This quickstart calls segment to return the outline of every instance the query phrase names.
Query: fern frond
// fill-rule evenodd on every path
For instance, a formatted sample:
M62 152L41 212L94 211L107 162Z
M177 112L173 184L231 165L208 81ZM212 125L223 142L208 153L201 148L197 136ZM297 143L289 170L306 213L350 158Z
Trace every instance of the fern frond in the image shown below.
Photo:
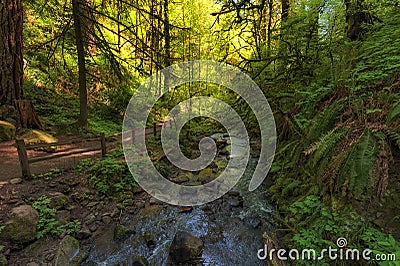
M388 138L396 144L399 149L400 147L400 134L395 131L389 130L385 130L385 133Z
M396 102L389 111L387 115L387 119L386 124L389 125L396 121L399 117L400 119L400 101Z
M346 98L343 98L333 103L315 117L314 118L312 122L312 126L311 126L307 136L307 139L312 140L314 140L330 130L334 125L334 124L338 117L340 112L342 111L345 105L344 105Z
M359 197L367 187L372 168L377 158L377 152L378 150L375 146L375 139L373 135L368 131L366 131L359 141L351 151L344 167L344 174L349 176L349 188L355 197Z
M333 150L333 149L340 140L346 135L347 131L342 127L337 127L330 131L326 134L322 136L319 140L311 145L305 152L306 156L314 152L314 156L312 158L312 165L314 166L320 161L322 157L329 156L329 152Z

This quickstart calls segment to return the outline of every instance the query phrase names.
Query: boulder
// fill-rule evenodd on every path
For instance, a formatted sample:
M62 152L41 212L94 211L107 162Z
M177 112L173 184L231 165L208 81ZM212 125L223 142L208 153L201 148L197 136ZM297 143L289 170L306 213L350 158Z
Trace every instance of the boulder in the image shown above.
M80 265L80 264L85 258L84 253L80 248L80 246L78 240L77 240L71 236L67 235L61 241L58 249L56 254L55 265L58 266L71 266Z
M0 238L10 243L13 247L20 248L25 244L30 242L36 239L37 231L37 227L39 219L38 212L29 205L22 205L11 209L10 220L5 223L5 227L0 234Z
M170 247L169 251L169 255L172 263L179 264L191 261L197 260L202 257L203 245L203 241L199 238L187 232L183 231L178 231L175 236Z
M50 194L49 195L50 200L51 198L50 208L54 208L54 209L58 210L62 208L67 206L69 202L69 197L59 192L55 192Z
M4 141L11 140L15 137L16 129L14 125L8 122L2 121L0 121L0 141Z

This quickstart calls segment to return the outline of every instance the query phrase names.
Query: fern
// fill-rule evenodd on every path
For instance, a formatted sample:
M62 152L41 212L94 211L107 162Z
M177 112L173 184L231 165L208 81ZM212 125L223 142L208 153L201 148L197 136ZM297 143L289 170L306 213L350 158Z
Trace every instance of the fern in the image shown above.
M399 149L400 147L400 134L394 131L390 130L385 130L385 132L389 139L394 142L397 146Z
M372 168L377 158L376 155L378 150L375 146L375 139L373 135L368 131L366 131L360 140L350 152L349 156L344 166L344 175L349 175L349 188L355 197L359 197L363 192L366 188L368 184L368 178L370 177Z
M313 120L312 125L310 129L308 134L307 139L314 140L320 136L320 135L330 131L338 117L339 113L343 110L346 98L342 98L341 100L335 102L329 106L322 112L317 115Z
M386 124L389 125L396 121L399 117L400 119L400 101L399 101L395 103L389 111L387 115L387 119Z
M311 164L314 168L320 160L324 157L331 157L329 153L330 153L339 141L346 135L347 131L342 127L337 127L330 131L324 135L316 142L311 145L305 152L306 155L314 153L314 155L311 160Z

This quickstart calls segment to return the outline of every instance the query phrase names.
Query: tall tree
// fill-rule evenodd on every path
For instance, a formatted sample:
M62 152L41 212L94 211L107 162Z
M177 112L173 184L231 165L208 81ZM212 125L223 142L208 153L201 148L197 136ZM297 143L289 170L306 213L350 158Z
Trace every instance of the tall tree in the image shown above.
M1 55L0 60L0 104L3 105L15 106L15 101L23 98L23 41L22 37L23 27L23 19L22 0L2 0L0 3L0 51Z
M1 55L0 60L0 105L7 106L13 110L15 121L18 127L26 127L43 129L38 117L34 110L32 103L27 100L23 100L23 77L24 73L23 66L23 9L21 0L2 0L0 3L0 51Z
M85 58L84 39L84 33L82 22L82 14L83 4L82 0L72 0L73 16L74 21L75 37L78 59L79 86L80 110L80 115L79 120L80 126L86 128L88 125L87 95L86 72Z

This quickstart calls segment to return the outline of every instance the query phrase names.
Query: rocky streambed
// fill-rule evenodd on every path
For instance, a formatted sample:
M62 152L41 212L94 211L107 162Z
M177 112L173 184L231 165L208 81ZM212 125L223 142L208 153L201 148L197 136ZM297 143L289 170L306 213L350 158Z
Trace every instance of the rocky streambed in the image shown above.
M122 203L98 198L85 179L81 179L74 173L46 175L45 182L41 179L28 181L17 179L0 185L1 223L15 229L24 226L30 230L24 230L25 234L16 235L18 239L10 239L10 235L3 232L0 236L0 244L6 245L0 256L0 265L158 265L265 265L264 261L257 260L257 250L263 247L262 232L273 230L272 223L275 216L274 207L269 204L265 194L265 187L259 187L256 191L248 192L248 185L257 162L257 153L249 161L244 175L233 189L222 197L212 202L197 207L184 207L174 206L158 201L139 189L128 193ZM228 139L222 134L213 135L219 145L219 155L210 166L198 172L192 173L172 173L170 180L186 185L197 185L206 183L217 177L226 166L230 156L234 156L235 151L229 149L230 141L236 141L240 143L240 139ZM70 235L65 231L58 235L49 235L36 240L37 213L29 206L42 195L46 195L51 201L51 205L57 210L55 218L61 225L78 219L81 223L80 229ZM28 216L29 224L19 223L28 219L24 216Z
M222 197L212 202L197 207L181 207L165 204L153 198L144 203L144 207L133 215L127 214L121 217L120 224L113 228L109 227L109 232L96 239L92 245L90 254L83 265L142 265L144 259L148 265L164 265L184 263L191 265L265 265L265 261L260 261L257 257L257 251L263 247L262 232L272 231L272 222L275 214L273 206L269 204L265 194L265 187L259 187L256 191L248 192L248 185L257 162L257 158L253 156L250 160L244 175L233 189ZM188 173L179 174L173 181L187 185L198 185L213 179L224 169L230 156L236 156L227 152L221 152L211 167L206 168L196 174ZM120 226L130 233L121 239L116 240L110 237ZM225 138L223 134L213 135L217 142L222 142ZM235 152L230 150L229 141L222 151ZM203 252L197 253L200 244ZM237 142L241 139L230 139Z

